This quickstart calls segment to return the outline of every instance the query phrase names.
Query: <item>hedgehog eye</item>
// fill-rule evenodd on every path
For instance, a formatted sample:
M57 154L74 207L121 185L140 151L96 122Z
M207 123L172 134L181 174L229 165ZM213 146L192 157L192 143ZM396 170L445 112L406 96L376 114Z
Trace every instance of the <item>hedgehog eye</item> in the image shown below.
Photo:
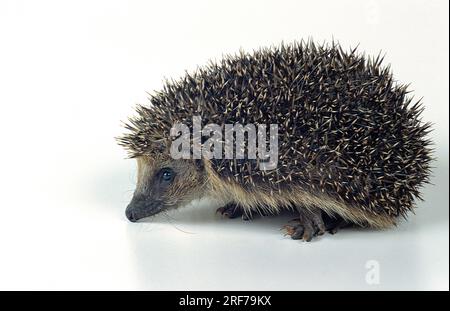
M173 170L169 168L162 168L160 172L160 178L162 182L171 182L173 180L174 174Z

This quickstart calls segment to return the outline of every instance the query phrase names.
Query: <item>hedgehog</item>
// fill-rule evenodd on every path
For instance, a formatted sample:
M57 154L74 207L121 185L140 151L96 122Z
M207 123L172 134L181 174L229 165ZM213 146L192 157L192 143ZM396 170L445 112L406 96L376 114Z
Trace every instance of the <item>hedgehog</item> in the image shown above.
M137 159L137 185L131 201L126 209L126 216L131 222L171 209L176 209L200 198L211 198L220 204L217 211L230 218L241 217L250 220L255 214L276 215L290 211L295 218L283 227L286 234L292 238L308 241L327 232L334 233L341 228L349 226L369 227L380 229L392 227L414 210L417 200L422 200L420 190L430 179L432 155L432 141L426 137L431 130L431 124L422 120L423 103L410 95L409 87L395 80L389 66L383 65L383 55L369 56L355 48L345 50L336 42L319 44L304 40L288 44L284 43L247 52L241 51L233 55L225 55L220 61L213 61L176 80L166 80L162 89L149 94L150 105L137 105L135 114L124 125L126 133L116 139L126 149L129 157ZM214 157L194 153L195 146L207 149L205 137L192 134L196 117L201 118L202 125L215 124L220 130L230 124L276 125L276 167L262 170L261 165L267 158L236 157L239 147L231 148L231 157L225 157L216 144L208 151L218 151ZM190 147L183 157L173 157L174 144L181 135L173 132L174 124L181 124L190 131L187 136ZM245 132L243 147L247 147L254 141L254 137ZM214 142L224 142L223 136Z

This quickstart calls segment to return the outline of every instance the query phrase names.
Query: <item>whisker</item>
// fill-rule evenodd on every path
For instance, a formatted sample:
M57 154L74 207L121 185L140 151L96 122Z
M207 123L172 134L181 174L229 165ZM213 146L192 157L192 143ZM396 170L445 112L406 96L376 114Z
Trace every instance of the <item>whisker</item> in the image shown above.
M176 221L177 220L166 213L168 212L164 211L163 210L162 214L168 221L170 225L171 225L177 230L184 233L189 234L195 234L195 232L191 232L184 230L181 229L176 226L172 221Z

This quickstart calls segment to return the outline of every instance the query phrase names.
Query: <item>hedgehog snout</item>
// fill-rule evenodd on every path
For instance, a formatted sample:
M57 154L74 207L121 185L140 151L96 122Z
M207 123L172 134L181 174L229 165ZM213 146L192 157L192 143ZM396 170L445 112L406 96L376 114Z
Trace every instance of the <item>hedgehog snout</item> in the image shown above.
M131 201L128 205L126 209L125 214L128 220L135 222L141 219L146 217L151 216L161 211L163 205L161 201L157 200L153 200L143 195L134 195Z

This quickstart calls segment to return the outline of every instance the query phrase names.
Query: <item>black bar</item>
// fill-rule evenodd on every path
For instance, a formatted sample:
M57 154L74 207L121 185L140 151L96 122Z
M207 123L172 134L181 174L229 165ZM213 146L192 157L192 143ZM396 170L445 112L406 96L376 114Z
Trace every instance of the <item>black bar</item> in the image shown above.
M151 310L190 310L194 311L209 310L278 310L283 307L295 307L297 311L309 308L320 310L327 308L339 309L348 307L365 311L371 309L383 310L390 309L396 305L400 305L403 309L424 304L440 306L448 303L449 292L302 292L266 291L197 291L185 292L181 291L123 292L47 292L0 292L0 300L4 305L8 299L17 307L29 304L35 308L40 305L45 306L70 307L76 310L96 305L104 307L109 306L116 308L132 308L138 306Z

